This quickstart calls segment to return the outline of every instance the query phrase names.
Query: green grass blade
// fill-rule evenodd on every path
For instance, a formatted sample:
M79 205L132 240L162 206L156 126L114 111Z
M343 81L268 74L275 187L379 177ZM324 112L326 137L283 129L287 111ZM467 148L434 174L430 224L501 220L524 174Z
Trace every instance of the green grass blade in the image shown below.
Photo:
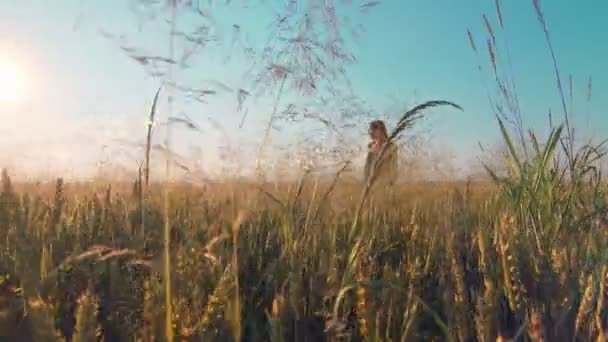
M523 177L524 174L523 165L520 158L518 154L515 146L502 120L497 116L497 118L503 138L508 148L512 158L516 164L520 177Z

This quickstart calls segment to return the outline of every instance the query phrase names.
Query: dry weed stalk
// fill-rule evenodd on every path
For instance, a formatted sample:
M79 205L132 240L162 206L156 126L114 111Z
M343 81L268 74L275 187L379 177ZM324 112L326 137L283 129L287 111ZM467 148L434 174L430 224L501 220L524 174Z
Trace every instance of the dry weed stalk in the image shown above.
M370 313L374 311L372 311L370 305L370 296L369 289L365 286L359 286L356 291L357 300L356 305L356 310L358 321L358 328L359 334L363 337L368 337L370 333L370 323L369 325ZM361 282L365 281L369 276L367 263L364 262L359 268L358 273L357 271L356 281Z
M588 336L587 333L586 328L589 328L590 317L593 310L593 299L595 290L595 286L593 274L589 274L586 278L584 285L583 293L576 317L575 324L575 331L576 335L581 337Z
M220 326L225 316L225 306L230 297L234 292L234 278L231 270L232 266L228 265L224 271L219 281L213 291L208 298L204 313L193 330L198 332L199 334L207 339L213 339L219 333L218 326Z
M495 280L496 275L491 268L490 250L488 246L486 235L482 229L478 227L477 234L478 249L480 253L479 260L480 269L483 280L483 295L478 297L477 304L478 313L475 320L478 337L483 341L491 341L497 334L496 325L497 317L496 306L497 292Z
M448 239L448 256L450 264L451 275L453 283L454 289L453 301L455 306L455 312L461 312L453 318L455 325L455 329L459 341L468 341L471 331L473 331L468 318L468 313L470 312L468 294L468 289L465 283L465 274L458 248L456 245L456 237L453 232Z
M607 338L608 328L608 267L604 266L602 269L600 282L599 293L596 307L594 321L595 319L595 326L598 337L597 336L597 341L603 341Z
M498 244L502 267L506 294L510 307L520 318L524 317L524 313L527 306L527 292L523 284L519 270L518 260L518 256L513 246L516 240L509 240L509 236L516 234L514 217L509 215L503 215L498 228Z

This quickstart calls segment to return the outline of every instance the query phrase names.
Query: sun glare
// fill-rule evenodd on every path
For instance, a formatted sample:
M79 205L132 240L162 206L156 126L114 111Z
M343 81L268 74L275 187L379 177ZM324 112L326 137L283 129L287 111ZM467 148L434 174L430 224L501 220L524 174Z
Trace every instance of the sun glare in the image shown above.
M24 78L23 73L18 64L0 60L0 103L11 103L18 102L22 98L23 94Z

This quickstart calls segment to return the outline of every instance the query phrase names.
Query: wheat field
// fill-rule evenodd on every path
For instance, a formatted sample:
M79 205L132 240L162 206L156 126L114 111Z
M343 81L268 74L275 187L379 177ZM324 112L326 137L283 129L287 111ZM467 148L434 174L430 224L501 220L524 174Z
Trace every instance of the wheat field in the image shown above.
M495 177L493 182L451 182L403 184L389 191L373 190L362 200L363 186L338 174L331 182L304 174L298 182L270 185L243 182L217 183L203 187L169 184L171 333L167 333L163 263L163 192L155 183L143 195L141 177L130 184L65 184L60 177L55 184L12 184L8 172L3 172L0 208L1 268L0 335L29 341L163 341L169 335L183 341L456 341L604 341L608 322L605 212L607 203L601 175L592 165L599 151L584 147L566 164L554 154L562 130L558 128L526 160L514 150L506 157L507 175Z

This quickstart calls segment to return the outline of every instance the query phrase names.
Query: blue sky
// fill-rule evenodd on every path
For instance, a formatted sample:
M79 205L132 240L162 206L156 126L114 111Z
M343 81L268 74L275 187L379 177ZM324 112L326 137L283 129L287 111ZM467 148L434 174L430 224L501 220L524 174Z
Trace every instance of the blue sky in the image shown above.
M145 118L152 97L159 83L147 75L140 66L121 52L116 43L102 37L100 31L126 35L149 49L166 49L168 43L162 27L148 26L139 33L136 19L124 0L66 0L59 2L40 0L0 0L0 44L2 60L18 64L26 73L26 93L22 101L14 104L0 103L0 147L13 152L2 161L18 168L62 165L83 171L82 165L93 168L99 160L117 156L118 152L103 151L100 146L115 138L138 140L143 139ZM352 20L364 25L366 31L351 48L359 63L347 69L355 93L378 111L384 110L395 99L408 103L414 100L443 99L454 101L465 109L464 114L448 110L437 110L424 125L435 146L446 146L456 154L459 166L469 163L478 152L478 142L492 144L498 141L498 131L466 32L470 28L483 55L481 59L484 75L490 85L482 14L486 13L498 32L494 1L457 1L401 0L385 1L365 15L358 14L358 1L353 0L354 7L346 10ZM608 46L605 42L608 24L600 14L608 12L608 3L600 0L588 0L584 4L565 0L550 0L542 3L563 78L573 74L578 127L589 136L602 137L608 128L608 120L603 113L608 104L608 73L604 64L608 59ZM559 100L549 53L531 1L501 1L513 69L526 125L546 132L547 113L550 107L559 119ZM243 128L237 128L243 114L236 111L234 98L228 96L211 99L209 103L179 107L201 126L210 128L209 117L221 124L234 144L250 148L254 145L270 114L275 93L270 92L255 103L248 103L249 112ZM265 6L250 0L248 8L235 0L229 9L215 4L211 10L225 42L230 39L231 25L237 23L255 45L264 41L272 18L272 7L285 1L267 1ZM243 76L248 59L224 46L204 51L195 67L179 75L193 82L216 79L236 87L245 87ZM203 152L204 163L211 164L218 159L217 146L223 135L208 129L204 135L181 132L174 133L186 152L189 145L198 145ZM587 77L593 77L593 98L588 119L585 98ZM275 139L293 138L289 132L273 133ZM302 99L304 95L290 94L286 98ZM222 58L228 54L234 58L224 64Z

